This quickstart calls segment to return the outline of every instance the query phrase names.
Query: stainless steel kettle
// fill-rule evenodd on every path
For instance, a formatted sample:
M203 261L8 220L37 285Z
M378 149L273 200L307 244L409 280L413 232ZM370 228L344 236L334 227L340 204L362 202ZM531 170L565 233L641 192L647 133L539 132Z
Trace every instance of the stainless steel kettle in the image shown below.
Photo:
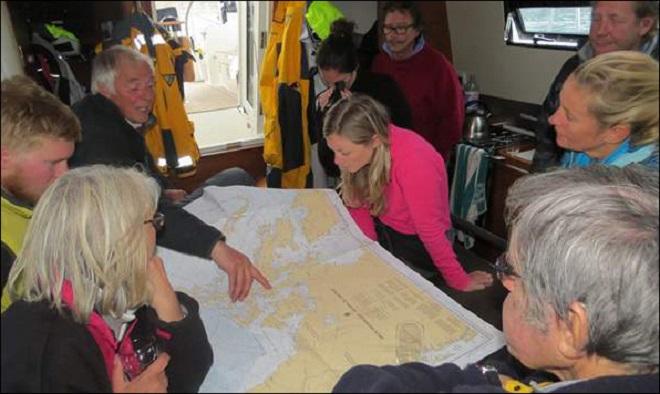
M466 113L465 118L463 132L463 139L468 142L476 142L489 138L489 129L487 119L489 115L487 107L482 102L475 106L473 102L469 108L473 108L470 112Z

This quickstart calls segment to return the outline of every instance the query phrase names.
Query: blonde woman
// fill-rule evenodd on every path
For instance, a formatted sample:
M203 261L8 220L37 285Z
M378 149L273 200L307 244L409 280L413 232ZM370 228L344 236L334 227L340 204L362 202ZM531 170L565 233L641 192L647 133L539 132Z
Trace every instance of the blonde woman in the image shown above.
M447 177L443 159L430 144L414 132L393 125L385 108L369 96L355 93L349 97L342 99L329 110L324 120L323 131L329 146L335 153L335 162L341 170L341 195L352 215L365 234L379 243L397 257L429 280L440 272L448 286L457 290L468 291L479 290L492 285L492 275L481 271L466 273L456 258L446 234L451 226L449 217Z
M26 235L24 246L9 275L8 288L14 302L2 316L2 392L134 392L197 391L212 363L212 351L199 315L196 301L184 294L174 292L167 278L162 261L154 255L156 233L164 224L164 217L156 211L159 189L155 181L134 169L121 169L98 165L75 169L62 176L46 190L36 207Z
M635 162L658 170L658 104L659 76L658 62L649 56L638 51L617 51L601 55L579 66L567 79L561 90L559 108L549 119L551 124L555 126L557 144L567 150L560 161L563 168L582 167L593 164L601 164L622 167Z

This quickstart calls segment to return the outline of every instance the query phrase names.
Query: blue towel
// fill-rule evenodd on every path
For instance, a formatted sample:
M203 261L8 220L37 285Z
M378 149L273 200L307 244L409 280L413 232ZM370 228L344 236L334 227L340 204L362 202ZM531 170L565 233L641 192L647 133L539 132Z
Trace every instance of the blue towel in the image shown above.
M452 214L471 223L475 223L476 219L487 210L486 185L488 170L487 152L483 149L464 144L458 144L456 148L456 157L450 199ZM457 234L458 239L464 242L465 247L468 249L474 245L474 239L458 231Z

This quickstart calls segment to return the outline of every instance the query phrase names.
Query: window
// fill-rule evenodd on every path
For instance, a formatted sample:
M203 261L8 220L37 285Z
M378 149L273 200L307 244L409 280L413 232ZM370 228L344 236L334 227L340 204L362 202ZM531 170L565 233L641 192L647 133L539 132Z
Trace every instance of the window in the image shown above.
M259 113L258 70L264 50L266 32L268 28L270 2L260 1L218 1L214 2L198 1L155 1L155 8L160 20L168 13L173 13L181 26L179 34L187 38L192 44L196 60L195 64L194 81L185 82L185 104L189 120L194 123L196 139L202 155L256 146L263 144L263 120Z
M575 50L587 39L591 20L591 8L587 2L579 1L534 2L530 1L504 1L504 8L506 21L504 39L508 45L519 45L543 48Z

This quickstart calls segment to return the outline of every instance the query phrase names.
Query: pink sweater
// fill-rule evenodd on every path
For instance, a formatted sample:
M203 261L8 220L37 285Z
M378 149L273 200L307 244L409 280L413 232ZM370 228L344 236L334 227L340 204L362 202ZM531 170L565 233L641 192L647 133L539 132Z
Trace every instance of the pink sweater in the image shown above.
M446 159L455 145L461 137L464 117L464 104L462 86L452 65L441 52L433 48L426 42L421 51L407 59L398 61L391 58L387 53L381 52L375 57L372 66L372 71L388 75L394 79L403 91L412 110L413 122L413 130L423 136Z
M444 161L431 145L416 133L390 124L391 154L391 163L390 182L385 189L386 209L379 217L382 222L400 233L410 235L417 234L425 246L437 268L450 287L463 290L468 284L470 279L456 258L451 245L445 234L451 227L448 202L448 185ZM370 215L367 208L348 209L358 225L367 236L373 240L377 239L373 220Z

